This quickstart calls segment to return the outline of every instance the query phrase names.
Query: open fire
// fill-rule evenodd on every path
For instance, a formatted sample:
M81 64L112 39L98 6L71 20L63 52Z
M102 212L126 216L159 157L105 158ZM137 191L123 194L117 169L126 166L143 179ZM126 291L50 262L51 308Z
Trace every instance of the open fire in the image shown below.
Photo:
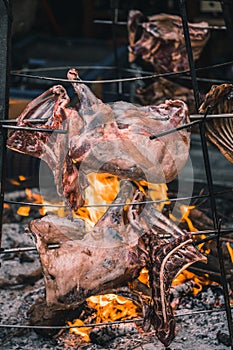
M92 92L80 81L76 69L68 71L68 76L79 98L79 103L74 107L68 107L69 99L64 88L60 86L53 87L33 101L18 119L18 130L8 137L8 147L15 150L38 157L44 160L53 172L58 192L64 196L72 211L72 221L69 216L47 214L41 219L32 220L29 225L36 242L44 273L46 289L46 302L49 307L59 307L67 311L86 302L96 310L96 319L101 314L107 313L114 320L116 313L121 320L138 315L134 307L127 305L129 298L124 299L116 292L126 286L129 293L141 293L136 289L131 290L133 284L140 274L147 280L145 284L150 292L146 301L141 298L144 320L148 325L154 327L157 337L165 346L169 346L175 335L175 319L170 300L170 289L181 283L174 279L195 262L206 262L206 243L197 249L194 244L193 234L198 232L188 215L196 207L181 205L179 218L168 211L166 216L163 212L164 206L170 204L163 181L170 182L176 177L186 162L189 152L190 134L186 127L189 118L187 107L182 101L166 101L158 107L154 106L141 108L125 102L117 102L112 105L107 105L95 97ZM35 139L21 131L19 127L30 127L30 121L39 114L43 115ZM65 139L54 134L50 137L42 129L68 131L68 135ZM190 274L185 272L180 278L184 283L191 280ZM197 284L195 292L200 289L201 278L193 282L193 287ZM174 224L172 220L189 228L182 228ZM24 207L23 215L28 215L28 208ZM160 202L159 207L153 204L159 198ZM115 290L116 294L109 294L109 290ZM128 315L124 314L128 309L132 309ZM107 305L107 311L101 308ZM156 132L163 138L156 136Z
M119 179L115 176L108 174L91 173L88 176L89 185L86 190L85 196L86 200L83 208L78 209L72 213L73 218L82 218L85 222L86 230L93 228L98 221L105 213L108 205L112 203L118 194L120 187ZM91 320L96 323L111 322L118 320L135 319L142 316L142 311L140 305L134 301L117 294L104 294L100 295L91 296L86 299L87 307L94 311ZM169 206L171 203L168 196L168 189L166 184L153 184L142 181L138 181L137 186L144 194L148 193L150 200L155 201L154 205L161 213L165 206ZM195 294L199 293L204 285L213 284L208 275L204 276L198 276L188 270L184 270L172 281L172 288L192 280L192 286L189 291ZM66 213L64 208L56 208L54 204L64 205L64 203L50 203L39 194L29 189L25 189L26 202L37 204L46 203L47 205L38 209L42 216L51 211L62 218ZM187 206L182 204L179 206L180 212L176 215L169 213L169 218L175 222L185 223L190 232L197 232L198 230L192 223L190 215L195 206ZM68 321L67 325L75 327L70 329L70 332L76 334L81 338L83 342L90 342L89 334L92 327L85 327L85 323L90 323L90 317L85 320L77 319L72 322ZM138 280L142 283L149 287L150 286L148 272L147 268L142 268ZM30 206L20 206L17 212L20 215L25 216L30 215ZM178 306L175 303L172 305L174 309ZM127 211L127 204L124 209ZM203 234L198 237L203 238ZM53 205L50 208L49 204Z

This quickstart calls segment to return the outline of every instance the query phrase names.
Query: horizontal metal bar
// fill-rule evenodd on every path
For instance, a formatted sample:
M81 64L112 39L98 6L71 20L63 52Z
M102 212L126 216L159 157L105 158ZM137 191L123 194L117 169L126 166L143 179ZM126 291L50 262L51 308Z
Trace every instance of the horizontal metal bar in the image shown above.
M118 207L135 205L154 204L152 203L157 204L167 202L171 202L184 201L192 199L197 199L208 198L210 194L201 194L203 195L188 196L186 197L172 198L157 200L149 200L137 202L133 202L125 203L127 202L119 203L93 204L84 205L80 208L99 207ZM34 206L43 207L41 206L50 207L67 208L70 206L66 205L52 204L44 203L46 204L40 203L34 203L18 201L4 200L4 203L11 204L13 204L23 206ZM215 196L233 192L233 189L229 189L223 191L215 192Z
M22 252L37 251L37 250L36 246L29 246L31 247L26 247L10 248L0 248L0 255L3 254L17 253ZM55 249L60 248L60 244L50 244L46 247L49 249Z
M19 121L16 119L10 119L6 120L6 119L4 120L0 120L0 124L6 124L16 123ZM22 120L25 122L29 122L34 124L41 123L42 121L41 119L31 119L33 120L27 119ZM43 120L43 122L48 120L48 118L44 119Z
M151 140L162 137L167 135L178 131L184 129L188 128L196 124L202 123L203 121L207 121L212 119L223 118L233 118L233 113L225 113L221 114L213 114L206 115L198 114L194 114L190 116L190 119L198 119L190 122L180 126L165 131L157 134L156 135L152 135L149 137L150 139Z
M1 127L5 129L23 130L28 131L35 131L52 133L67 134L67 130L52 129L42 128L37 128L20 126L6 125L2 124Z
M4 203L14 205L24 206L39 207L45 207L62 208L68 208L68 206L67 205L57 204L38 203L33 203L20 201L4 200Z
M105 24L110 25L114 24L122 26L126 26L129 24L125 21L118 21L114 22L111 20L105 20L97 19L93 21L95 22L93 23L100 24ZM195 26L195 28L202 29L220 30L226 30L226 26L210 25L206 26ZM153 23L153 21L149 21L152 23Z
M198 245L204 242L218 238L217 237L217 231L211 230L204 230L200 231L190 232L192 236L201 235L212 235L210 236L205 239L193 242L194 245ZM36 246L29 246L31 247L27 247L7 248L0 248L0 255L3 254L17 253L22 252L37 251L37 250ZM222 238L233 232L233 228L228 230L222 230L220 235L221 237ZM60 244L58 243L56 244L48 244L47 247L49 249L56 249L60 248ZM161 235L160 233L159 238L164 239L168 239L173 237L169 234Z
M24 74L25 70L23 70L11 71L11 75L34 79L51 81L60 82L78 83L95 84L107 83L124 82L130 82L156 78L177 76L185 74L190 73L189 69L177 72L171 72L156 74L158 73L153 73L148 75L142 76L133 77L125 78L114 79L92 80L71 80L62 78L58 78L42 76L28 74ZM213 69L227 66L232 64L233 63L232 59L231 61L226 62L198 68L195 69L196 72L200 71Z
M204 118L204 115L202 114L192 114L190 115L190 119L199 119L199 121L202 121L202 119L211 119L226 118L233 118L233 112L231 113L215 114L210 114L208 115Z
M91 327L100 327L114 325L130 323L140 323L144 321L144 318L136 318L138 319L122 320L109 322L97 323L91 323L82 325L62 326L46 326L30 325L4 324L0 324L0 328L13 328L34 329L66 329L68 330L72 328ZM208 314L213 313L226 312L225 308L221 308L223 309L202 310L182 313L173 314L176 318L189 316L193 316L206 313Z

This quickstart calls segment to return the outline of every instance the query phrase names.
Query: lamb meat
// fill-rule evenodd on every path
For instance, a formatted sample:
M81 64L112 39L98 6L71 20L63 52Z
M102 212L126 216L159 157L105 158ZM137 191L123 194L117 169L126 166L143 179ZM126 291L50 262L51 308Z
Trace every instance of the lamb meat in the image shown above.
M93 94L89 88L81 82L75 69L71 69L68 73L68 78L72 80L74 88L80 101L73 107L68 107L69 99L64 88L58 87L52 88L30 103L26 109L18 119L18 125L30 125L30 119L41 118L41 123L37 128L46 127L67 129L67 136L63 135L58 136L54 135L50 136L46 133L25 131L21 130L15 131L9 136L7 144L9 148L35 156L39 157L47 162L54 174L55 180L59 194L63 193L70 205L75 210L83 204L85 199L85 189L88 185L86 174L93 172L103 172L113 174L123 178L134 180L146 180L152 183L170 182L174 179L186 163L189 153L190 131L185 129L151 141L148 136L185 124L190 120L187 105L181 100L169 100L158 106L139 107L129 103L121 101L110 104L105 104Z
M29 103L25 109L17 119L17 126L38 128L38 131L33 131L17 130L9 133L7 141L7 147L18 152L24 153L41 159L47 163L54 175L55 183L57 187L57 191L61 196L63 192L62 185L62 173L61 171L67 151L68 136L72 137L74 133L79 133L82 127L82 120L79 116L75 108L68 107L70 100L64 87L60 85L56 85L46 91ZM46 132L39 131L39 129L50 129L51 131L55 129L68 131L67 135L63 134ZM34 123L35 119L42 122Z
M188 105L189 113L194 113L196 112L194 99L193 90L176 83L167 79L161 77L157 78L155 82L151 84L144 88L140 87L136 89L136 92L134 98L136 102L143 106L150 105L158 105L165 102L165 100L170 99L178 99L184 101Z
M216 145L221 152L226 158L229 162L233 163L233 118L214 118L207 121L206 124L206 133L211 142ZM208 111L209 114L233 113L233 84L222 84L218 86L213 85L210 90L206 95L204 100L199 109L199 112L204 114Z
M129 61L131 62L135 60L138 56L147 62L150 62L154 68L156 73L175 72L189 69L188 59L183 32L183 28L181 18L177 16L165 14L159 14L152 16L146 18L140 11L136 10L129 11L128 22L129 44ZM189 23L189 32L193 54L195 61L199 58L202 51L209 38L209 30L205 27L209 26L207 22L202 22L198 23Z
M84 190L87 185L85 175L91 172L103 172L113 174L123 178L134 180L145 180L152 183L162 183L172 181L182 169L186 162L189 154L190 132L185 129L158 139L150 140L149 136L187 123L189 119L187 105L181 100L168 100L158 106L139 107L127 102L121 101L110 104L104 104L101 100L97 99L85 84L72 82L80 102L78 111L84 123L81 133L70 139L69 150L65 162L63 177L63 183L64 193L72 208L76 208L82 204L84 199ZM77 71L73 69L69 71L68 76L72 81L79 79Z
M60 218L54 215L49 215L40 219L33 220L30 224L30 228L35 238L36 244L40 257L44 274L46 289L46 299L49 307L54 306L68 309L76 307L91 295L102 294L112 292L134 280L138 277L142 267L147 267L149 271L152 300L149 308L145 315L145 322L154 326L158 337L162 343L167 347L175 336L175 322L170 303L170 297L169 293L172 279L185 268L197 261L206 261L205 257L192 245L191 234L181 231L178 227L156 210L152 204L140 205L141 201L145 200L144 194L128 181L122 180L120 191L114 202L115 206L111 206L90 232L85 232L83 220L79 219L72 222L66 218ZM135 204L126 208L117 204L124 202L128 199ZM48 244L59 244L59 248L51 249ZM171 238L162 238L170 234Z

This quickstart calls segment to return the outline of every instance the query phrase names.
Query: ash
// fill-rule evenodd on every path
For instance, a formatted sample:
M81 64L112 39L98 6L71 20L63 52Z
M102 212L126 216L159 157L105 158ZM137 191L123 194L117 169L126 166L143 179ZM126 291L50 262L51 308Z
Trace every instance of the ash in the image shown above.
M71 334L66 330L55 338L44 338L31 329L15 328L1 328L0 335L0 349L10 350L53 349L57 350L82 349L94 350L103 349L141 350L164 349L164 347L156 338L154 331L145 332L139 327L132 323L115 326L110 325L104 328L95 327L91 334L92 343L81 343L78 336ZM177 317L177 335L168 349L172 350L192 350L196 347L200 350L229 349L228 331L226 314L222 309L224 302L221 286L213 285L206 288L196 296L190 295L183 297L176 312L181 315ZM41 267L37 251L21 253L1 254L0 285L0 325L28 325L27 311L39 297L44 297L45 291L43 279L41 273ZM7 223L3 225L3 248L9 248L34 245L33 240L25 233L24 222L19 223ZM193 313L204 309L207 313ZM218 312L209 313L214 307Z

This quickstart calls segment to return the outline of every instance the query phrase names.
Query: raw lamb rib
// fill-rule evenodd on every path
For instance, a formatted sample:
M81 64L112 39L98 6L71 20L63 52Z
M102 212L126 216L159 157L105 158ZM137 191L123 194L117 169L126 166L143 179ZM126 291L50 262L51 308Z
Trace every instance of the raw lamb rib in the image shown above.
M213 118L213 119L206 121L206 133L211 142L215 144L226 158L229 162L233 163L233 118ZM206 95L204 100L199 109L199 112L205 114L208 109L208 114L212 114L233 113L233 84L222 84L218 86L213 85L210 90Z
M128 181L122 180L119 193L113 204L125 203L127 199L135 203L126 209L121 206L110 207L101 219L97 222L92 231L85 233L83 220L71 221L67 219L51 215L30 222L30 229L35 238L43 269L46 288L46 298L48 306L61 309L71 309L76 307L91 295L102 294L112 292L136 279L142 267L147 267L149 271L152 300L150 305L146 306L145 322L154 326L157 336L164 345L168 346L175 335L175 322L169 299L169 292L172 280L175 276L190 265L197 261L206 261L205 257L192 245L191 235L182 231L154 208L153 204L143 205L137 204L145 199L144 194ZM59 248L51 249L48 244L59 244ZM171 238L162 238L170 234Z
M188 60L185 43L181 18L177 16L165 14L160 14L148 17L145 17L139 10L133 10L129 12L128 22L129 44L129 61L131 62L135 60L138 56L147 62L150 62L155 69L155 73L160 73L185 70L189 68ZM209 37L209 30L205 28L208 26L208 22L202 22L198 23L189 23L189 31L193 54L195 61L199 58L202 51Z
M9 148L44 159L52 169L59 193L63 192L64 197L68 199L70 206L75 210L83 204L85 199L84 190L88 185L86 175L91 172L103 172L113 174L131 180L145 180L152 183L170 182L176 177L186 163L189 153L190 131L185 129L150 141L149 136L186 124L190 120L187 106L182 100L168 100L157 106L138 107L130 103L121 101L110 104L105 104L92 93L88 87L79 80L77 69L70 69L67 76L72 82L79 99L75 107L67 107L69 100L64 88L56 86L30 103L28 107L18 119L18 125L30 125L30 119L41 118L41 124L37 127L44 127L68 129L67 136L55 134L50 137L47 133L36 132L33 138L31 133L20 130L12 133L9 137L7 144ZM29 118L29 122L24 120Z

